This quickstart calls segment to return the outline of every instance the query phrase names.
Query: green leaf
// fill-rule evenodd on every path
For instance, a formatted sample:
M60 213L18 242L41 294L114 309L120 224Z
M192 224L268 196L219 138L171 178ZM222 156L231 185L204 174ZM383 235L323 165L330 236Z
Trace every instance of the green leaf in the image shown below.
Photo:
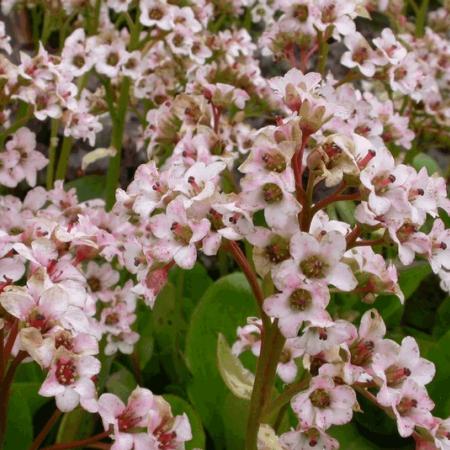
M339 441L341 449L350 450L379 450L380 447L364 437L361 432L355 424L351 423L345 425L333 427L329 430L329 434ZM382 448L393 448L389 446L387 446ZM401 448L395 447L399 450Z
M86 438L91 435L94 429L95 422L94 421L94 416L78 406L76 409L63 415L58 431L56 439L56 443L71 442L71 441Z
M101 175L87 175L66 183L65 184L65 189L75 188L77 193L78 198L80 202L90 200L96 198L104 198L105 182L105 176Z
M421 341L420 345L422 352L422 356L428 359L434 363L436 367L436 374L433 380L427 387L429 393L436 404L436 406L433 412L435 416L444 417L448 417L450 414L450 397L448 394L448 388L450 384L450 373L448 369L450 366L450 331L447 331L440 339L424 346L423 346Z
M224 336L220 333L218 337L217 346L217 351L218 367L223 380L233 394L240 398L249 400L251 397L255 375L248 370L244 368L240 360L232 352Z
M444 335L450 328L450 296L449 296L441 303L436 312L435 324L433 328L433 336L438 338Z
M229 391L226 395L221 412L221 416L224 424L225 424L225 448L228 450L245 449L245 438L249 408L249 402L245 400L238 398Z
M352 225L355 224L355 208L356 210L355 203L352 201L340 201L335 203L336 209L338 214L341 219L348 223Z
M189 375L186 365L183 350L185 346L185 340L187 324L183 317L182 308L183 297L177 297L175 286L169 282L164 288L158 296L153 311L153 321L158 353L162 365L165 371L172 381L182 385Z
M150 361L154 352L154 332L152 312L148 306L142 303L139 303L137 311L137 319L136 321L137 331L139 335L139 339L135 347L135 351L137 354L140 367L143 371Z
M163 397L171 406L172 412L175 415L180 415L184 413L188 416L192 432L192 440L186 443L186 450L190 450L198 448L202 449L205 448L205 435L200 417L189 402L179 397L171 394L164 394Z
M400 287L405 296L405 299L408 299L417 289L420 285L423 280L431 273L431 269L428 263L419 263L418 264L403 270L399 271L399 281Z
M50 398L41 396L38 393L41 383L31 382L17 382L12 385L11 396L16 396L19 392L26 400L32 416L36 413L38 409L51 400Z
M427 154L420 152L414 158L412 164L414 168L418 171L423 167L425 167L429 175L431 175L435 173L440 173L439 165L438 164L432 157Z
M120 368L109 376L106 382L107 391L116 395L126 404L128 398L130 394L135 388L137 384L135 379L132 373L126 368L120 364L114 361L113 366Z
M3 450L11 450L26 449L31 445L33 438L33 430L32 417L28 402L24 395L20 391L19 389L15 389L11 394L8 406L7 417L5 441L4 448Z
M247 317L256 315L256 305L251 291L243 274L239 273L234 273L221 278L211 286L207 290L197 306L192 316L186 339L186 357L193 376L188 385L188 394L193 404L200 415L205 426L215 442L217 450L224 448L224 440L226 433L231 432L224 420L222 408L229 391L222 379L217 367L216 345L218 333L222 333L229 341L235 340L237 326L241 326L246 323Z

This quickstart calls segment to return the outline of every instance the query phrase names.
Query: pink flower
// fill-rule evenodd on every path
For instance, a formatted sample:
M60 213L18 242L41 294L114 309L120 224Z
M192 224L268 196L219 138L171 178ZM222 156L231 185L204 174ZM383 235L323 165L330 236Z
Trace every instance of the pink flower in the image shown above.
M37 170L38 171L46 166L48 161L40 152L35 151L36 143L35 134L27 128L23 127L16 131L10 140L6 143L6 149L11 152L14 151L19 154L19 161L13 170L16 178L20 180L25 178L30 186L34 186L36 183Z
M277 270L273 278L275 285L280 292L269 297L264 300L264 310L268 315L279 319L279 327L284 336L289 337L295 337L304 321L314 326L322 326L330 323L331 318L325 309L329 301L329 292L327 287L319 283L312 283L304 280L300 273L296 270L292 271L292 266L288 261L287 264L283 263Z
M297 415L302 429L314 427L324 430L328 428L332 425L341 425L347 423L351 420L353 413L353 407L356 402L356 395L351 387L344 385L336 385L331 378L322 376L312 378L308 389L293 397L291 404L294 411Z
M102 419L103 425L106 430L113 426L114 432L113 438L114 442L111 448L113 450L143 450L153 448L153 440L146 430L148 419L150 412L154 406L155 398L148 389L137 387L129 396L127 406L115 395L108 393L102 394L98 400L98 411Z
M346 36L344 40L345 45L349 50L342 55L341 62L345 67L352 68L357 67L363 75L369 77L373 76L375 72L374 57L374 52L364 37L359 32L355 32Z
M292 237L290 245L290 252L293 259L289 263L296 266L306 279L316 283L331 284L344 291L349 291L355 288L357 284L356 280L349 266L341 261L346 247L346 242L343 235L335 231L331 231L318 240L309 234L304 232L299 232Z
M374 45L379 49L380 57L385 59L389 63L393 65L397 64L406 56L407 52L405 48L396 38L390 28L386 28L381 31L381 36L373 40Z
M45 397L55 397L57 407L64 412L68 412L72 410L80 403L83 408L90 412L97 412L96 389L92 378L100 372L100 362L94 357L85 355L79 356L71 353L62 348L56 352L52 364L45 380L39 390L39 394Z
M382 384L378 395L382 402L387 402L388 397L397 397L399 389L403 386L406 381L412 380L418 385L423 386L427 384L433 379L435 372L435 367L433 363L421 357L418 345L414 338L407 336L402 341L400 345L393 341L388 339L385 340L377 346L376 353L373 358L372 369Z
M196 243L202 240L209 230L210 224L208 220L204 218L199 221L195 221L188 218L186 210L184 206L183 198L180 196L168 204L165 214L159 214L151 218L150 223L151 229L153 233L159 240L152 249L155 258L167 262L173 259L181 267L188 270L194 266L197 256Z
M405 437L410 436L413 432L416 426L427 428L431 428L434 422L430 410L434 408L434 403L429 397L424 387L417 384L413 379L407 379L400 389L393 395L386 396L378 394L377 399L383 406L392 407L397 420L397 426L400 436Z
M281 443L286 450L311 450L315 449L319 450L337 450L339 447L339 443L333 438L321 430L315 428L311 428L307 430L300 430L302 429L287 432L281 435L280 440Z
M89 261L89 262L84 273L87 283L92 294L96 297L105 302L110 300L114 294L113 287L119 282L119 273L112 269L111 265L107 263L102 265L100 265L93 261Z

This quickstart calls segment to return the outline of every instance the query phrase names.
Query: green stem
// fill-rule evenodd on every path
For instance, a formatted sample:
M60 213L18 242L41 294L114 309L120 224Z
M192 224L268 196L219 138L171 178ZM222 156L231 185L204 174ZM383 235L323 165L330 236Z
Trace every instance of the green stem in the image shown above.
M61 150L56 171L55 180L64 180L66 175L69 159L70 154L73 142L73 138L69 136L65 136L62 143Z
M261 354L258 360L254 385L250 402L246 439L246 450L257 450L257 438L262 416L262 411L270 397L274 383L276 374L276 370L285 341L285 339L280 332L276 320L271 327L265 330L262 340Z
M293 396L307 388L309 384L311 378L308 372L305 372L303 377L298 381L290 385L269 405L263 410L262 415L262 419L265 420L282 409L293 397Z
M58 143L58 139L57 135L59 126L59 119L51 119L51 131L49 149L49 162L47 167L46 176L46 184L47 190L53 189L54 175L55 166L56 158L56 150Z
M114 204L115 198L115 191L119 184L122 148L126 117L129 98L130 86L130 80L128 77L124 77L121 84L118 102L116 119L113 123L112 137L111 144L116 150L116 154L110 161L107 174L106 183L106 207L109 211Z
M416 16L416 27L415 31L416 37L423 37L425 33L425 29L428 10L429 2L429 0L422 0L420 7Z

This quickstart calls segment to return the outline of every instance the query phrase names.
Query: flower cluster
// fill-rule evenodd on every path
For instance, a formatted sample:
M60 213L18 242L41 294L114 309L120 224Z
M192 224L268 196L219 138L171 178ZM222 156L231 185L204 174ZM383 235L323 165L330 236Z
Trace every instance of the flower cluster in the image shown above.
M418 342L408 335L394 340L376 306L379 295L406 300L398 279L402 269L415 263L430 267L444 291L450 292L450 230L446 227L450 206L445 179L415 161L424 137L443 143L449 123L449 43L442 26L449 14L444 7L430 15L430 28L413 30L398 2L343 0L238 0L222 5L212 1L115 0L95 1L64 0L43 12L46 2L3 1L3 13L25 6L45 17L34 33L36 53L13 54L13 43L0 21L0 243L0 403L7 405L10 386L3 386L20 363L37 363L45 375L38 394L54 398L58 409L67 413L78 407L100 415L105 431L99 439L111 436L113 450L151 449L182 450L193 437L187 414L173 415L168 401L143 387L136 387L127 399L103 392L105 383L99 381L103 356L132 355L138 339L137 320L139 301L153 309L172 269L191 270L197 262L214 269L213 256L221 258L220 272L227 272L231 257L245 274L257 302L259 317L250 317L238 330L230 358L240 368L239 356L248 351L259 359L249 410L247 450L339 448L329 428L351 422L354 413L360 413L359 395L395 419L400 437L413 436L419 449L450 449L450 422L433 415L434 404L425 388L435 376L434 364L421 357ZM108 148L95 148L89 157L111 155L102 198L80 201L75 189L64 184L71 148L79 140L91 148L106 138L99 132L112 129ZM279 436L270 429L271 445L265 443L260 424L289 403L297 421L295 427ZM358 21L369 18L369 11L382 11L397 25L369 38L357 30ZM355 296L364 305L346 315L334 308L337 296ZM119 183L121 157L139 161L129 183ZM287 388L271 406L271 394L276 374ZM39 172L46 167L46 189L37 185ZM352 207L350 214L340 214L338 204ZM125 153L127 139L138 156ZM4 418L0 410L0 447ZM23 179L34 189L23 192ZM46 157L40 150L48 139Z

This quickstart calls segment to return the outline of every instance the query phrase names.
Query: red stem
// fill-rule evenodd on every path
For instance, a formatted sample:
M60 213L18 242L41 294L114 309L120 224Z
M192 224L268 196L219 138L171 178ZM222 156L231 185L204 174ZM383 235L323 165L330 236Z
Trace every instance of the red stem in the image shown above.
M221 113L220 108L215 105L212 103L211 103L213 115L213 128L215 133L218 134L219 134L220 117Z
M45 439L52 428L58 420L62 414L62 412L58 409L56 409L45 425L44 427L38 435L34 440L29 450L37 450Z
M0 384L3 379L4 371L4 328L1 328L0 331Z
M10 356L13 347L17 337L19 330L18 321L19 323L18 319L14 318L9 333L4 349L3 356L3 364L5 368L7 366L6 365Z
M312 210L313 211L313 215L320 210L332 203L340 201L353 200L360 200L361 196L359 192L355 193L349 194L334 194L321 200L321 201L317 202Z
M85 439L73 441L65 443L55 444L44 448L41 450L61 450L70 449L78 447L88 446L88 445L99 441L107 437L112 433L108 430L103 432Z
M382 237L377 239L367 240L362 240L356 241L351 244L347 246L348 249L360 246L372 246L381 244L385 242L384 236Z
M362 230L359 224L356 224L352 231L346 236L347 248L351 248L351 247L359 236L360 236Z
M309 135L303 133L301 144L299 148L295 152L291 160L291 164L294 172L296 192L296 197L300 204L304 204L304 192L302 180L302 162L304 151Z
M235 260L242 270L248 281L258 304L265 330L270 323L268 318L263 309L264 295L258 281L257 277L245 255L242 251L238 244L234 241L228 241L228 248L233 256Z

